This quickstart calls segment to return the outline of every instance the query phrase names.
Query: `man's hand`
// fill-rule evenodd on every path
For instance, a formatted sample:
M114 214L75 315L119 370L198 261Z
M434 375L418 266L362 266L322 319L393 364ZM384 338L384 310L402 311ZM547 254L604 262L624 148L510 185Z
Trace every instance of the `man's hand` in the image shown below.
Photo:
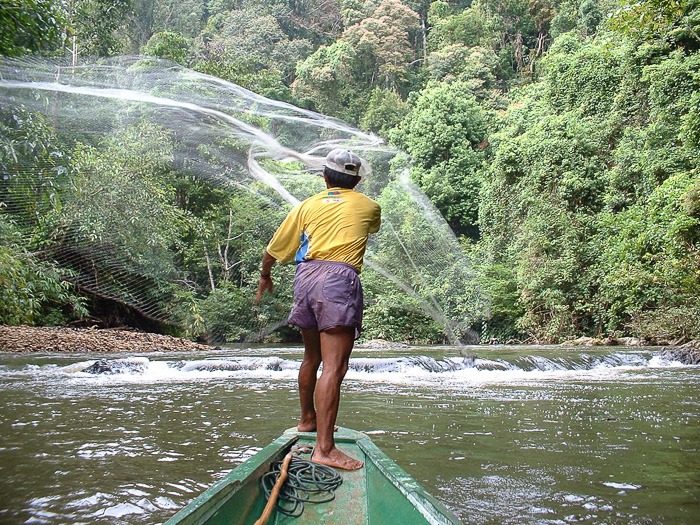
M264 292L273 293L273 282L270 275L260 278L257 292L256 299L259 303L262 297Z
M261 272L256 299L259 303L264 292L273 293L273 283L270 275L272 268L277 261L266 251L263 256Z

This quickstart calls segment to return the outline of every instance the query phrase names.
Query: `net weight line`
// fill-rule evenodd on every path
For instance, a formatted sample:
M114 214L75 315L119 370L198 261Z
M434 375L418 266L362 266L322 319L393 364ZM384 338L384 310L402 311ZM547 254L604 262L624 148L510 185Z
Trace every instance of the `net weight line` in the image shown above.
M335 490L342 484L342 478L333 468L315 463L295 456L292 459L288 469L288 478L282 487L275 507L280 513L292 517L300 517L304 510L304 503L324 503L332 501L335 497ZM269 499L273 488L280 475L282 461L271 463L270 470L261 477L261 485L267 499Z

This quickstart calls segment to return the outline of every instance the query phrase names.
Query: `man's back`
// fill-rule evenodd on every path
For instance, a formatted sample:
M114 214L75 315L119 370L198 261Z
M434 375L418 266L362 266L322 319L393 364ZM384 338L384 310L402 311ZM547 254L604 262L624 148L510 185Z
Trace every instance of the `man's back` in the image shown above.
M284 263L293 259L299 262L310 259L343 262L354 267L360 272L369 234L378 231L380 224L380 207L376 202L364 195L351 189L339 188L329 188L309 198L293 209L278 230L268 246L267 251L276 259Z

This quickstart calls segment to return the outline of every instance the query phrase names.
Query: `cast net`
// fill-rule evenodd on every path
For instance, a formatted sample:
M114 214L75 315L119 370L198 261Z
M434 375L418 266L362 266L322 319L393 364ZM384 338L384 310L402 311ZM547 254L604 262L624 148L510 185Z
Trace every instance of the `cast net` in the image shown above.
M258 341L285 324L291 300L292 264L275 270L276 295L257 304L253 299L264 247L291 206L325 188L319 173L326 153L337 146L351 149L365 160L364 178L358 189L383 205L382 230L371 238L362 275L369 317L380 337L383 320L398 316L438 324L448 343L473 340L473 326L485 316L488 303L476 281L472 266L443 218L408 177L410 157L385 145L383 140L328 117L258 95L236 85L165 62L137 57L122 57L73 68L48 61L3 59L0 63L0 170L0 218L4 229L19 234L32 253L49 261L82 292L124 304L152 319L215 332L228 341ZM208 319L210 326L196 328L197 319ZM226 326L215 326L218 318L228 318Z

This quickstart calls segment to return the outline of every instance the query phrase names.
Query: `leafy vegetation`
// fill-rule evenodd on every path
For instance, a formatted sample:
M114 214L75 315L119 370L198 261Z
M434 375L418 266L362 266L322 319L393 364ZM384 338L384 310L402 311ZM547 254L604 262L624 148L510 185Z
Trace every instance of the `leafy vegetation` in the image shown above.
M61 28L64 23L62 6L57 2L49 0L1 0L0 5L0 54L13 56L35 51L53 50L62 42Z
M481 341L525 340L551 342L584 335L633 335L661 342L700 337L700 53L700 2L694 0L476 0L467 3L417 0L350 0L291 2L284 0L186 0L77 0L70 2L17 0L2 3L0 53L11 56L29 52L68 54L78 63L89 56L141 52L229 80L262 94L345 119L388 140L411 155L410 176L440 210L478 269L473 278L490 293L489 314L468 328L480 330ZM145 210L157 218L144 225L121 224L120 239L133 261L155 260L142 254L156 249L165 275L169 266L188 271L188 282L167 293L167 303L188 333L232 341L242 339L254 320L286 308L291 290L283 283L276 298L259 306L252 302L254 282L246 282L244 268L254 272L263 248L260 231L270 234L284 213L234 191L205 187L176 167L178 140L157 128L132 127L100 144L78 139L61 144L38 115L2 112L0 206L12 192L25 191L26 166L43 174L23 201L26 209L2 209L0 321L12 324L57 322L88 315L78 289L54 270L42 250L45 240L79 227L99 245L101 229L116 223L106 203L125 191L134 192L132 219ZM398 309L381 277L367 276L366 336L425 342L442 339L437 320L422 307L419 293L412 308ZM425 265L426 291L461 298L460 291L447 290L438 270ZM395 195L387 193L385 206L412 216ZM404 227L421 243L420 221L406 219ZM456 302L448 306L455 312L474 306ZM122 146L128 142L143 153L135 156ZM251 222L259 225L255 237L249 233Z

